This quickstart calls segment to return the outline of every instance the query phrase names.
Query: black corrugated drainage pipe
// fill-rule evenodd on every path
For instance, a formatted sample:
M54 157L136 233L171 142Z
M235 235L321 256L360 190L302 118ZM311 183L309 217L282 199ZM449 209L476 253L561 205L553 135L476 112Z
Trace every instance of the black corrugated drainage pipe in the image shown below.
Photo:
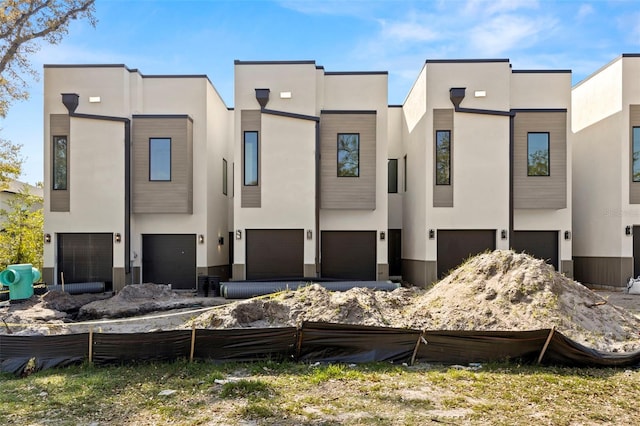
M68 110L70 117L120 122L124 124L124 171L125 169L124 184L124 231L125 237L124 246L125 254L124 258L125 278L125 284L131 283L131 191L131 137L130 120L129 118L76 113L75 111L79 103L79 95L75 93L62 93L62 102Z
M281 281L277 282L226 282L221 284L221 296L230 299L243 299L265 295L287 290L295 290L313 284L312 282L290 281ZM375 290L388 291L392 291L400 287L400 284L387 281L332 281L316 283L330 291L347 291L354 288L365 288Z
M47 285L47 291L63 291L63 287L65 292L71 294L96 293L105 293L105 282L86 282L84 283L72 283L63 285Z

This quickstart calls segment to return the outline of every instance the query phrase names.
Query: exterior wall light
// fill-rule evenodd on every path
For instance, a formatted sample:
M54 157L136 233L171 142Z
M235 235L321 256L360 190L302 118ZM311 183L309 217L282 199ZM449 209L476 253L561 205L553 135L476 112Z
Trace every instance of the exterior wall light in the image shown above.
M204 244L204 236L203 234L199 234L198 236L198 240L200 244Z
M433 229L429 229L428 233L429 239L435 239L435 230Z
M119 233L115 233L114 239L115 243L120 243L121 241L121 234Z
M379 237L381 241L384 241L386 237L385 232L383 231L380 232L380 237Z
M568 230L564 232L564 239L566 240L570 240L571 238L571 231L568 231Z
M236 230L235 235L236 240L241 240L242 238L242 231L240 230Z
M220 236L218 239L218 245L224 245L224 237Z
M508 234L507 230L503 229L502 231L501 229L501 238L502 240L506 240L508 236Z
M313 238L313 234L312 230L307 230L306 235L307 240L311 240Z
M47 233L44 236L44 242L48 244L51 243L51 234Z
M625 231L625 235L632 235L632 227L630 226L626 226Z

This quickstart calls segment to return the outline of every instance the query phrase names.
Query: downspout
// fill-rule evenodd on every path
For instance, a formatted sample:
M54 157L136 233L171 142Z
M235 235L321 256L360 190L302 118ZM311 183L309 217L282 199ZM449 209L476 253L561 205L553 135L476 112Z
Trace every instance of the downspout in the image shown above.
M320 264L319 260L320 246L320 166L320 117L316 116L307 115L267 109L266 106L269 100L270 89L266 88L255 88L256 98L261 108L261 113L271 115L311 121L315 121L315 213L315 268L316 276L320 278Z
M509 117L509 207L508 228L509 245L513 245L514 229L514 142L514 120L516 113L515 111L510 111L490 110L469 108L459 107L465 96L465 88L450 88L450 99L456 112L491 115L498 116L504 116Z
M120 122L124 124L124 166L125 170L124 179L124 229L125 239L124 243L125 257L124 261L125 277L125 284L129 281L131 270L131 187L131 140L130 119L122 117L104 116L100 115L76 113L75 111L79 103L79 95L74 93L62 93L62 101L69 113L69 117Z

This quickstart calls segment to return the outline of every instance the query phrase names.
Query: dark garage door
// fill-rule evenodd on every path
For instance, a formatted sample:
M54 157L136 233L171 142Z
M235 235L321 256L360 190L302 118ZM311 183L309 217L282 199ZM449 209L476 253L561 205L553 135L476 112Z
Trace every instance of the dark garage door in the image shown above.
M376 280L376 231L323 231L321 241L321 273L323 278L332 278L354 280Z
M248 280L269 279L301 278L304 274L304 231L300 229L290 230L259 229L259 230L246 230L246 274Z
M512 246L514 251L518 252L524 252L537 258L542 259L554 266L558 271L558 231L514 231L514 241Z
M142 265L143 281L147 283L164 284L171 284L173 289L196 289L196 236L192 234L148 234L142 236Z
M486 251L495 249L495 242L496 230L438 230L437 235L437 273L439 279L444 278L450 270L454 269L469 257Z
M58 235L58 272L57 283L61 284L63 275L65 283L104 282L107 290L112 290L113 246L113 234L109 233L66 233Z

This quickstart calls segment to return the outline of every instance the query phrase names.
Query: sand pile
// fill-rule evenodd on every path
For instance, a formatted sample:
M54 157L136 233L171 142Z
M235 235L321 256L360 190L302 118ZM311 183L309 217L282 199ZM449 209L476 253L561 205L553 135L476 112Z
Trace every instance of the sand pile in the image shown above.
M236 302L195 318L196 326L202 328L230 328L295 326L304 321L314 321L436 330L530 330L554 327L565 335L587 346L606 351L629 351L640 349L640 320L630 313L610 304L591 290L555 271L550 265L524 254L518 254L511 251L496 251L476 256L458 268L448 277L429 290L411 289L398 289L392 292L383 292L366 289L354 289L341 293L332 293L315 284L296 291L281 293L272 297ZM185 327L191 327L190 321Z

